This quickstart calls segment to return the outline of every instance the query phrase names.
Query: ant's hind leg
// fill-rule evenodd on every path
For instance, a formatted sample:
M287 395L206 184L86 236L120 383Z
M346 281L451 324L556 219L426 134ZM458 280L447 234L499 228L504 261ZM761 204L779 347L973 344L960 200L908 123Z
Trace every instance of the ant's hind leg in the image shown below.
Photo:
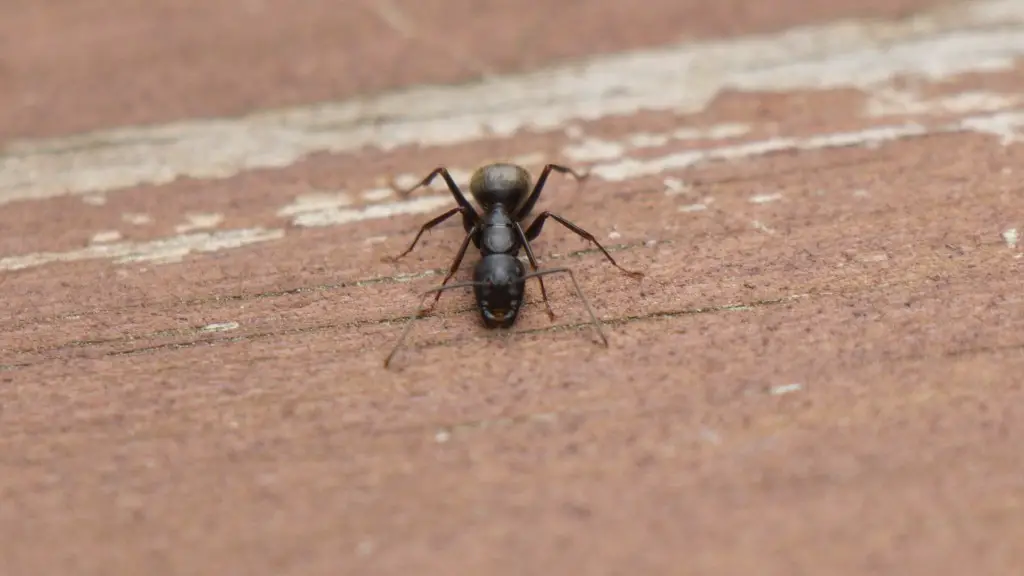
M532 240L536 239L539 235L543 227L545 220L550 217L561 224L580 237L596 245L597 247L612 264L622 272L635 279L641 279L645 276L643 272L629 270L624 268L618 264L610 254L597 240L592 234L560 216L547 211L538 215L527 230L526 235L527 239Z
M539 270L539 265L536 259L529 242L519 223L517 221L514 226L525 251L531 267L535 272ZM543 301L550 320L554 320L556 316L550 305L543 280L542 276L536 276L539 283Z

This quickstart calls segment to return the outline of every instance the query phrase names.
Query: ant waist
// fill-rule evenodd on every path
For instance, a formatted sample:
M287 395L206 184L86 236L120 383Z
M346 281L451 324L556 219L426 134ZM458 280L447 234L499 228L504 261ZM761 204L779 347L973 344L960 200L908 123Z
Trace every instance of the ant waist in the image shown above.
M498 254L508 254L513 255L519 251L519 241L517 233L512 226L501 225L483 228L480 233L480 249L483 255Z

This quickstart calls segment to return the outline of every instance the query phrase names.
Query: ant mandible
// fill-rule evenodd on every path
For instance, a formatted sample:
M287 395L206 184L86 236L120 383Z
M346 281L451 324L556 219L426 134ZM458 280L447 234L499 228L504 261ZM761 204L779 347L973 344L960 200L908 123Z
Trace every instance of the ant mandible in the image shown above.
M540 213L524 232L522 222L532 211L551 172L571 175L579 183L589 176L562 165L546 164L531 192L531 175L524 167L507 163L492 163L479 168L473 174L470 181L471 195L483 209L483 215L479 214L466 198L445 167L437 167L416 185L399 193L404 197L421 187L427 186L440 174L458 205L424 224L405 252L393 257L385 257L386 261L395 262L412 251L423 234L456 214L461 214L466 234L450 268L440 286L422 293L422 298L435 293L434 302L413 314L384 364L387 368L400 347L416 319L425 315L435 306L443 291L464 287L473 287L477 307L485 326L489 328L509 328L516 321L524 296L526 279L537 277L549 319L556 317L548 300L542 276L567 272L604 346L609 345L599 322L570 268L564 267L540 269L530 244L541 232L546 219L551 218L582 238L593 243L613 265L632 278L642 279L644 274L621 267L593 235L559 215L546 211ZM472 281L448 284L460 267L471 240L482 256L474 268ZM533 271L528 274L518 256L520 248L524 250Z

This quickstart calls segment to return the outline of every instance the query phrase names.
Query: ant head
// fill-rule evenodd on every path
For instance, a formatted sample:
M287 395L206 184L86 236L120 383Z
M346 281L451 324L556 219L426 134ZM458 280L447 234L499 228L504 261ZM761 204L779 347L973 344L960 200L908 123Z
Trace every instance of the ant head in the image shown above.
M512 164L497 163L483 166L477 169L472 176L470 182L471 195L485 208L501 205L511 209L519 205L526 197L529 192L531 184L531 177L527 170L520 166Z
M500 254L502 255L492 255L480 261L474 271L474 292L483 322L489 328L508 328L515 323L525 295L525 282L521 277L526 273L523 265L515 256Z

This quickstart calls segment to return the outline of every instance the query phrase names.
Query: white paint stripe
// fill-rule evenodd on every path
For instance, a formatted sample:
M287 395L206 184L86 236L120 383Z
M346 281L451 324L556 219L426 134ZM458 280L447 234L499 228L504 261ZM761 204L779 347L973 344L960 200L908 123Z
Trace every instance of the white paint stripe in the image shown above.
M92 235L92 237L89 241L90 244L105 244L111 242L116 242L121 239L121 233L115 230L104 230Z
M863 146L913 137L944 133L975 132L1004 136L1024 127L1024 109L995 114L972 116L953 122L932 126L909 124L875 127L859 131L819 135L803 138L782 138L667 155L640 160L630 159L594 166L592 170L600 177L615 181L625 180L693 166L701 162L744 160L775 152L795 150L812 150L836 147ZM0 262L0 270L15 270L60 261L74 261L93 258L114 258L118 263L138 261L172 262L191 252L210 252L284 237L284 231L255 229L180 236L142 244L127 243L100 245L64 253L46 253L4 258ZM407 200L347 209L331 205L322 209L281 211L284 216L291 215L295 225L307 227L334 226L401 215L425 214L454 205L450 193L418 197ZM700 203L680 207L679 212L694 212L706 210L709 198ZM773 231L761 222L753 221L752 226L769 234Z
M454 206L454 201L450 193L446 195L425 196L407 200L383 204L376 204L357 209L344 209L330 208L322 210L299 213L292 219L295 225L305 227L316 227L340 225L369 220L388 218L393 216L419 214Z
M729 161L750 158L778 152L816 150L856 146L868 146L915 137L947 133L972 132L989 134L998 136L1004 145L1017 141L1019 129L1024 125L1024 110L1014 110L1001 113L966 117L953 122L930 127L912 122L899 125L879 126L856 131L820 135L804 138L780 138L700 150L691 150L644 159L627 158L620 161L593 166L591 170L593 174L609 181L621 181L647 176L662 174L668 171L684 169L707 161Z
M1019 238L1018 232L1015 228L1011 228L1006 230L1002 234L1003 238L1008 247L1012 248L1016 248Z
M65 252L39 253L22 256L0 258L0 270L18 270L58 262L74 262L95 259L112 259L117 263L146 262L163 263L180 261L184 257L194 252L213 252L281 238L285 235L283 230L266 230L257 228L208 233L198 233L179 236L141 243L126 242L114 244L97 244L82 249Z
M375 202L384 200L394 195L394 191L389 188L376 188L364 191L361 195L364 200Z
M764 194L756 195L750 198L750 202L756 204L765 204L773 202L782 199L782 193L772 193L770 194Z
M872 93L866 108L866 116L871 117L901 116L935 114L944 115L999 111L1019 105L1024 99L1019 94L1002 94L979 91L971 91L925 99L915 92L885 87Z
M65 138L11 144L0 159L0 203L110 190L146 183L163 184L183 176L198 178L224 178L252 169L286 167L316 152L352 152L367 146L388 149L404 145L428 146L464 143L491 136L507 136L524 129L551 130L564 128L568 122L649 111L700 112L723 89L754 90L818 89L849 86L867 88L902 74L919 74L937 78L964 72L1010 68L1014 58L1024 54L1024 3L1017 0L988 0L937 9L897 22L844 22L801 28L768 35L676 45L659 49L597 57L583 63L491 79L467 86L414 88L371 98L260 113L237 119L194 121L159 126L126 128Z
M961 107L960 113L952 116L974 112L992 112L1008 109L1013 100L994 93L977 93L979 98L972 100L978 108L965 103ZM716 124L705 129L689 130L690 133L700 133L703 139L726 139L739 136L749 131L749 127L737 124ZM599 165L615 165L629 154L629 147L613 142L603 142L609 145L602 153L589 155L590 161L605 160ZM634 133L625 135L620 138L628 142L637 139L648 141L651 146L632 146L636 148L644 148L679 139L680 130L663 133ZM775 147L782 151L791 150L782 139L772 139L737 144L741 148L749 145L754 156L762 148L764 153L773 152ZM450 172L457 185L466 190L472 169L449 166ZM581 148L572 143L561 150L561 154L582 161L593 149ZM1013 133L1004 131L1012 125L1000 125L1001 120L996 116L995 124L986 131L999 135L1006 144L1014 139ZM949 99L945 95L935 99L918 101L925 113L940 111L940 102ZM680 194L689 191L684 182L669 177L665 182L669 194ZM404 173L395 178L399 186L413 186L424 176L418 173ZM389 189L370 189L361 194L367 201L377 197L382 199L392 195ZM429 188L447 194L446 184L437 178ZM967 121L978 123L989 122L990 115L978 115ZM858 131L845 136L856 144L865 131ZM870 136L872 131L884 132L892 129L892 125L867 129L866 133ZM696 157L709 151L706 149L692 149L681 154L692 154ZM885 140L868 139L863 145L876 145ZM822 135L827 139L839 139L845 137L840 134ZM539 157L541 161L544 157L539 154L530 154ZM846 145L840 141L834 145ZM999 101L1003 105L994 105ZM869 109L867 116L872 116Z
M706 204L699 203L697 204L692 204L680 206L678 209L681 212L696 212L705 211L707 208Z
M751 126L744 124L726 123L714 125L704 129L684 128L665 133L651 133L641 132L628 135L619 141L611 141L592 138L583 139L580 143L567 146L561 151L567 157L578 162L589 162L621 158L631 149L648 148L668 145L674 141L696 140L700 139L717 140L740 137L750 132Z
M152 223L152 218L148 214L140 213L126 213L122 215L122 219L126 222L138 226L146 225Z
M216 213L202 213L200 214L190 214L186 215L186 222L175 227L175 231L179 234L183 234L199 230L215 228L224 220L224 215Z
M92 237L90 241L93 244L99 244L115 242L122 238L122 234L116 230L105 230L95 233Z
M755 157L784 151L807 150L864 145L874 142L890 141L930 133L926 127L914 123L901 126L889 126L844 133L831 134L806 138L781 138L748 142L736 145L702 150L691 150L644 159L627 158L620 161L593 166L591 172L605 180L617 182L691 167L697 164L717 160L735 160Z
M292 203L282 208L277 212L278 216L286 217L305 213L336 209L342 207L351 205L353 202L351 197L343 192L336 193L319 193L302 195L294 199Z
M202 332L222 332L235 330L239 328L239 322L233 322L214 323L203 326L200 330Z
M703 149L697 149L646 158L625 158L593 165L589 168L593 175L607 181L619 182L693 167L707 162L747 160L775 153L849 147L864 147L916 137L951 133L972 132L997 135L1005 145L1007 137L1024 127L1024 109L970 116L950 122L932 125L909 123L878 126L856 131L815 135L801 138L776 138ZM389 217L396 215L424 214L453 205L451 195L446 192L436 195L416 197L409 200L369 205L361 208L340 210L331 208L301 212L293 220L294 224L300 226L328 226ZM751 203L765 203L781 198L778 194L751 197ZM667 179L666 186L682 185L682 181ZM461 175L468 174L468 170L453 169ZM405 175L409 179L416 180L413 175Z

